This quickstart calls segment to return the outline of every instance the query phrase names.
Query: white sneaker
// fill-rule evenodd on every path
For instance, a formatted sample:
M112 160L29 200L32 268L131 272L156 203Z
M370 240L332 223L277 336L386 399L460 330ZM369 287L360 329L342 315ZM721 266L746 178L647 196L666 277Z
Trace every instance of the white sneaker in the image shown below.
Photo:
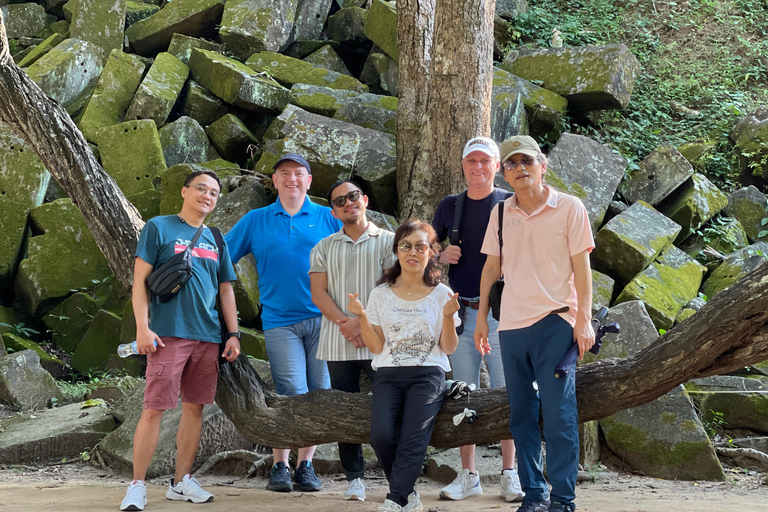
M398 504L391 500L385 499L384 505L378 507L378 511L383 512L402 512L403 508Z
M468 469L462 469L452 483L440 490L440 498L455 500L462 500L471 496L482 494L482 488L480 482L479 475L470 473Z
M362 479L358 478L349 482L347 490L344 495L344 499L349 500L365 501L366 496L365 491L365 487Z
M121 503L120 508L121 511L143 511L147 501L147 494L145 482L141 480L133 480L131 484L129 485L125 496Z
M200 487L199 483L195 478L191 478L189 474L186 474L182 481L175 484L171 484L166 494L167 500L176 500L185 501L193 503L206 503L214 500L214 496Z
M522 490L517 472L513 469L504 469L501 474L501 496L508 502L516 502L523 501L525 494Z
M420 500L419 493L415 491L409 495L408 499L408 503L402 508L402 512L423 512L423 506Z

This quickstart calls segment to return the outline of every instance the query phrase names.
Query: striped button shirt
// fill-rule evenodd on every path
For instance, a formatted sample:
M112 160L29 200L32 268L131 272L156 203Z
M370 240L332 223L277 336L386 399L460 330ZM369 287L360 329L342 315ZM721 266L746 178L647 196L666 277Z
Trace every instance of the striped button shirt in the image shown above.
M383 270L394 265L395 257L392 249L395 236L392 232L380 229L369 221L368 228L355 242L341 230L321 240L311 251L309 273L320 272L327 274L328 292L330 296L345 315L355 317L347 309L348 293L360 293L359 298L365 307L368 298ZM356 349L353 343L344 338L338 326L323 315L319 343L316 358L327 361L372 360L374 355L365 347Z

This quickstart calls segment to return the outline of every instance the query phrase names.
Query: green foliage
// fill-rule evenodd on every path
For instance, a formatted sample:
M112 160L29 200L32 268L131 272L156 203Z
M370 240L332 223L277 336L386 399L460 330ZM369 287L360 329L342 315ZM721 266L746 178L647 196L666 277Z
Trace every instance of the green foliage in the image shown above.
M712 414L712 418L708 420L703 421L702 423L708 437L713 440L720 435L723 430L728 424L724 418L724 414L721 412L710 410Z
M596 1L541 0L529 3L529 11L514 21L511 31L519 47L549 47L552 29L557 27L565 46L622 43L629 47L640 62L641 68L629 105L623 110L591 113L587 123L570 128L574 132L589 136L613 147L630 160L630 172L644 158L664 141L676 146L698 140L714 142L717 149L705 158L703 172L720 188L733 189L739 171L738 157L728 136L732 128L740 118L768 102L768 7L763 0L681 0L669 2L656 2L652 0Z
M9 324L4 322L0 322L0 326L6 327L12 331L12 333L18 336L26 338L30 338L34 334L40 334L39 331L27 326L22 322L15 324Z

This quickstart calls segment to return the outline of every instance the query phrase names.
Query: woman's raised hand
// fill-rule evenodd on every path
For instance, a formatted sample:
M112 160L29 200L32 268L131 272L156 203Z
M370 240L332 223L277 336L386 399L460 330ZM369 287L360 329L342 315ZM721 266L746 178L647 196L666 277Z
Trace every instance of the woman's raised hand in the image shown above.
M348 296L350 300L347 309L352 313L358 316L364 316L366 312L362 304L358 298L360 293L355 293L354 295L350 293Z
M459 311L460 307L459 300L459 294L457 293L453 294L449 292L448 295L451 299L445 303L443 309L443 316L452 316Z

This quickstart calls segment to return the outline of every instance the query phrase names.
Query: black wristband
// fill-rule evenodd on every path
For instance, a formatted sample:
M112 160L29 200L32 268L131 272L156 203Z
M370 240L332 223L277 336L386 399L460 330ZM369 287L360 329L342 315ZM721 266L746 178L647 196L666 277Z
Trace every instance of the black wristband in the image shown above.
M227 339L231 338L232 337L237 337L239 341L241 338L241 332L239 331L235 332L231 332L227 333Z

